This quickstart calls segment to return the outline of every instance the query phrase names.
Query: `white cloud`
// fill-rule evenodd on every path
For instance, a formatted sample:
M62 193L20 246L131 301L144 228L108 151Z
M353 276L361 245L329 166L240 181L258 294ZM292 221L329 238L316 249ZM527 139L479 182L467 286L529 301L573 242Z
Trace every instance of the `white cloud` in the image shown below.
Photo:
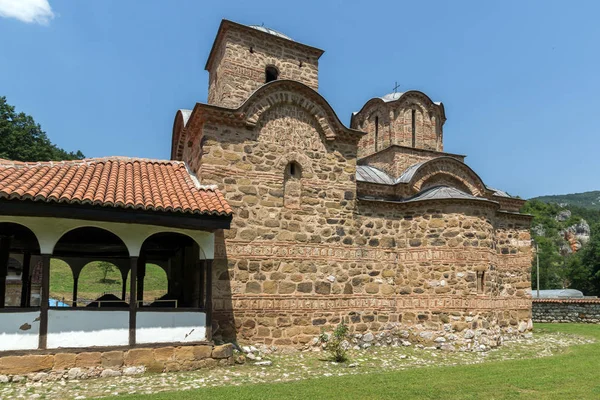
M0 17L13 18L17 19L26 23L37 23L42 25L46 25L54 18L54 14L48 1L49 0L0 0Z

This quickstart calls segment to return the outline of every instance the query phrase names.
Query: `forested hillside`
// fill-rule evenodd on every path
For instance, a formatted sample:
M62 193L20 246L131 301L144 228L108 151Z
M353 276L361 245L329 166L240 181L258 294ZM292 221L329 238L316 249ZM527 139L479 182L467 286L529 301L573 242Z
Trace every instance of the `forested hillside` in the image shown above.
M546 203L537 199L527 201L521 212L532 214L534 218L532 225L532 236L539 246L540 270L540 289L574 288L583 291L585 295L600 295L600 210L575 206L567 204ZM535 290L536 274L536 269L532 267L532 283ZM535 258L533 264L535 266Z
M592 191L588 192L578 193L573 194L541 196L531 199L534 200L538 200L547 203L553 203L566 206L573 206L596 210L600 210L600 191Z

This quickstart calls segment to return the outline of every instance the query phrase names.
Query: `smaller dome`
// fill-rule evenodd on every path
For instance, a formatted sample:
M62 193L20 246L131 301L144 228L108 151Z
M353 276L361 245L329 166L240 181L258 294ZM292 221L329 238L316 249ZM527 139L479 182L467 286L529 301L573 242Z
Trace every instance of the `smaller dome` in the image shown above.
M294 41L293 40L293 39L286 35L278 31L269 28L264 26L254 25L249 25L249 27L269 34L286 39Z
M401 98L406 92L396 92L392 93L389 93L381 97L382 100L387 103L388 102L390 102L395 101ZM438 105L442 104L439 102L433 102L434 104Z

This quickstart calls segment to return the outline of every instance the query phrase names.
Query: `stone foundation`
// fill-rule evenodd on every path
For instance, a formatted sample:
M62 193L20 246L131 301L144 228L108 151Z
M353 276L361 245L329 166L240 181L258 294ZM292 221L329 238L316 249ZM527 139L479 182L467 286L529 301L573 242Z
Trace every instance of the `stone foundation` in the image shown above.
M496 325L485 328L475 323L456 322L443 324L441 329L435 330L421 324L406 326L399 324L393 324L383 331L376 334L370 333L351 335L350 343L357 349L383 345L400 346L410 346L435 348L447 351L486 351L501 345L504 341L514 339L526 335L532 328L532 320L527 323L523 321L514 326L500 327Z
M233 365L233 346L229 344L218 346L210 344L195 345L124 349L108 349L104 351L90 349L79 352L61 352L44 354L0 355L0 381L21 381L27 379L35 381L44 380L77 379L126 375L135 375L146 371L158 373L176 371L187 371L220 365Z
M389 313L385 310L366 312L317 313L307 314L299 312L253 314L235 314L239 343L259 345L274 348L295 348L299 350L311 349L318 345L318 336L323 332L330 332L342 321L349 327L350 345L366 348L375 345L415 345L440 348L445 350L476 351L488 350L500 345L503 341L527 334L533 327L530 311L526 309L496 311L490 310L478 312L446 312L422 310L400 313ZM225 339L226 336L215 335L216 340ZM259 337L271 331L270 337Z
M600 323L600 299L534 299L532 306L533 321L538 322L563 323L570 323L574 322L583 323Z

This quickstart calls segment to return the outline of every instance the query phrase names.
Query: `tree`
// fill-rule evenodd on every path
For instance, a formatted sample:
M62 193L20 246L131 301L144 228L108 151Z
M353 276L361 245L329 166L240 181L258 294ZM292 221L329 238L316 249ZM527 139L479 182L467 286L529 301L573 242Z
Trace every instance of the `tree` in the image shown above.
M16 113L15 108L7 103L6 97L0 96L0 158L21 161L42 161L82 159L85 156L80 151L70 152L58 147L51 142L39 124L36 123L32 117L22 112Z
M580 284L588 290L583 292L588 295L600 295L600 224L594 224L591 228L591 235L590 240L582 250L581 258L582 264L586 269L585 273L587 278L587 282Z
M108 274L111 272L115 271L115 266L112 264L108 262L102 261L97 262L97 267L102 271L103 277L101 280L101 283L110 283L110 282L107 278Z

